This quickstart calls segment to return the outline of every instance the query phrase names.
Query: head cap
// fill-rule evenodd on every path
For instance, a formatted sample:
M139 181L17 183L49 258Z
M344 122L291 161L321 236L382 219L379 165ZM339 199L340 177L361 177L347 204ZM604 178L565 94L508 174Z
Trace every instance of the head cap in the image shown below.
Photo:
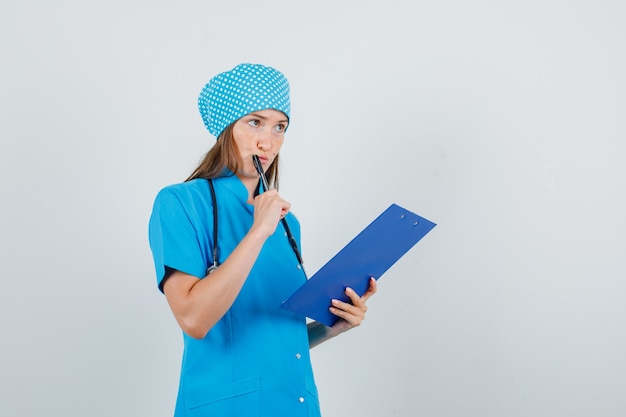
M205 126L211 134L218 138L225 128L245 115L259 110L274 109L283 112L289 120L290 114L290 91L288 82L285 76L276 69L258 64L239 64L231 70L219 74L212 78L203 88L198 99L199 110Z

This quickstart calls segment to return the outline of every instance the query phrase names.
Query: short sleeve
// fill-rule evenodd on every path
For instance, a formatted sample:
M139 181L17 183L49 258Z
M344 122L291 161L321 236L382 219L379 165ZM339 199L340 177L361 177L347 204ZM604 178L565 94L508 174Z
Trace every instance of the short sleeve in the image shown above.
M198 232L189 211L191 207L185 207L178 194L172 188L163 188L156 197L149 223L149 241L155 265L158 288L163 291L162 285L168 268L176 270L201 278L205 276L207 265L202 247L198 238Z

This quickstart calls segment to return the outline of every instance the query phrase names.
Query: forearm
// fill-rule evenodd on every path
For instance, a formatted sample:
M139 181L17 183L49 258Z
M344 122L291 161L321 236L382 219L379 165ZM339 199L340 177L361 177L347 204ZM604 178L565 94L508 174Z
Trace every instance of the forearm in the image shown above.
M208 332L226 313L238 295L254 264L266 239L266 236L251 229L225 261L214 271L203 279L194 279L192 285L176 287L168 285L173 276L166 281L164 288L168 301L177 320L183 331L195 338L203 338Z
M309 347L312 348L334 337L338 334L333 328L328 327L321 323L317 322L310 322L307 326L309 341Z

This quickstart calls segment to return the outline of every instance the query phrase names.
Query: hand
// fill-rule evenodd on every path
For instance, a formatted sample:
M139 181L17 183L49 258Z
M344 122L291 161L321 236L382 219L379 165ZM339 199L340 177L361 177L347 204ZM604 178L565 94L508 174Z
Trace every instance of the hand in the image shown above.
M338 334L346 331L360 325L364 319L367 308L366 302L377 290L377 281L372 277L370 280L370 284L369 288L363 296L359 297L357 293L349 287L345 291L346 295L350 298L352 304L335 299L332 300L330 310L332 313L340 318L332 327L333 333Z
M274 188L265 192L254 198L254 226L260 227L269 236L275 232L278 222L290 211L290 203L283 199Z

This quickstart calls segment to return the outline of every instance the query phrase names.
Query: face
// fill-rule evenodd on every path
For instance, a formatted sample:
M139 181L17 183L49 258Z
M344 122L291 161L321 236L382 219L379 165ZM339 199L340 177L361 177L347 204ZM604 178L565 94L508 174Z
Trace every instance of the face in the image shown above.
M258 175L252 160L252 155L257 155L265 171L271 165L282 146L284 139L284 132L288 124L288 120L284 113L276 110L267 109L251 113L243 117L236 122L233 127L233 138L238 150L241 163L240 171L235 174L244 181L247 179L258 181Z

